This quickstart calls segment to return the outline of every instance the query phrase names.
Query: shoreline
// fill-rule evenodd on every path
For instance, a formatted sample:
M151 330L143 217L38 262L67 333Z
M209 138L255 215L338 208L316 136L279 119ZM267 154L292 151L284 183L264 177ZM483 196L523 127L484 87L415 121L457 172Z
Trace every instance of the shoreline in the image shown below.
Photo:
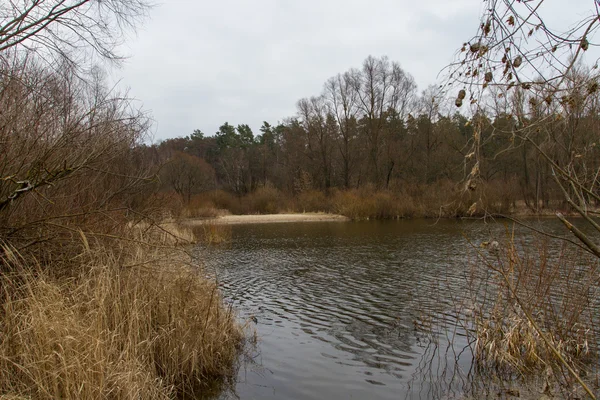
M250 214L234 215L228 214L211 217L183 218L179 223L189 227L195 227L209 224L224 225L256 224L275 223L291 223L314 222L349 222L356 221L351 218L339 214L319 213L312 213L292 213L270 214ZM458 219L471 220L487 218L507 219L512 220L539 218L543 219L552 218L556 218L555 212L547 212L538 214L523 212L519 212L511 214L503 215L491 214L486 217L482 216L460 217L427 217L407 218L410 219ZM563 214L568 218L576 218L581 217L575 213L567 213ZM405 218L393 219L396 220L401 220Z
M314 222L347 222L352 220L350 218L337 214L315 213L285 213L281 214L265 214L243 215L225 215L212 218L194 218L182 220L182 224L189 226L196 226L210 224L228 225L247 224L278 223Z

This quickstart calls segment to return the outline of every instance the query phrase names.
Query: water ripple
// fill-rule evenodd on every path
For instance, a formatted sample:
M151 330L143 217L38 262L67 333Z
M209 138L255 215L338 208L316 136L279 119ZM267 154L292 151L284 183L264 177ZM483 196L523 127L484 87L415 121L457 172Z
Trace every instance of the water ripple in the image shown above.
M435 317L437 323L455 325L454 298L464 292L467 263L464 233L475 242L490 239L490 228L482 224L439 223L436 227L426 221L394 223L357 223L279 224L235 227L231 247L199 249L199 256L208 271L215 271L226 300L235 307L243 318L254 317L260 342L260 362L272 373L262 374L244 371L236 390L240 398L374 398L389 399L401 397L417 398L428 384L425 379L416 385L417 393L411 392L408 383L420 367L421 356L429 349L414 326L425 326Z

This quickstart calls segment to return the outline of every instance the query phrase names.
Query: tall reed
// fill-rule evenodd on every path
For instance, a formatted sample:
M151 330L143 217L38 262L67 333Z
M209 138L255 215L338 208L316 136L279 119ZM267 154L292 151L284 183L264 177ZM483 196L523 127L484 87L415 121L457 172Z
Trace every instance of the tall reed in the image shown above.
M131 239L109 247L87 239L86 250L75 256L73 273L69 276L54 274L53 270L20 257L10 246L4 245L0 252L4 266L0 279L0 396L45 399L117 398L130 399L188 397L197 396L217 379L232 376L243 335L232 311L224 306L215 282L206 278L191 264L188 256L165 240L158 246L141 243L143 235L139 230Z
M592 379L598 372L597 363L599 352L598 312L600 308L598 288L598 260L582 252L539 238L532 243L517 244L513 236L509 236L505 243L479 250L470 277L472 306L465 315L474 338L474 355L477 368L498 374L504 377L523 377L546 376L546 389L590 390Z

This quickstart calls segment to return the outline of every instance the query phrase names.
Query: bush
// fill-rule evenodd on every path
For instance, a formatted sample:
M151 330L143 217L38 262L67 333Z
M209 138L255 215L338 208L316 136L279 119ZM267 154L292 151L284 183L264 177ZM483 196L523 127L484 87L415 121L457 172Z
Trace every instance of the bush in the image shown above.
M332 208L334 212L348 217L354 220L381 219L394 219L407 218L419 216L419 211L412 198L405 194L397 195L389 191L371 191L367 188L359 190L340 191L334 193L332 201Z
M199 194L192 197L189 203L182 211L180 215L184 218L215 218L229 211L219 209L211 199L210 191L207 193Z
M229 211L234 214L238 214L240 209L240 202L238 198L232 194L222 190L216 190L208 193L208 199L210 199L217 209L224 209Z
M269 185L257 189L242 199L242 207L246 209L245 214L274 214L279 212L283 197L279 190Z
M306 190L299 193L296 197L295 205L295 209L299 212L329 212L331 208L330 202L325 193L315 190Z

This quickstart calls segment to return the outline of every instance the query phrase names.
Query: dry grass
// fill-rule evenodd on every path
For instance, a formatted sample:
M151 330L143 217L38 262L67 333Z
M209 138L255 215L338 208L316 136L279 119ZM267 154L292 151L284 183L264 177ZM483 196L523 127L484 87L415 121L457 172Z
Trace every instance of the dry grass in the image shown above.
M201 240L204 244L209 245L219 245L231 242L232 230L231 226L219 223L215 220L209 220L201 225Z
M118 398L130 399L183 397L196 395L215 379L230 376L240 347L242 332L231 311L224 308L215 282L202 277L197 269L191 267L186 254L162 242L160 247L147 246L129 241L118 249L86 244L88 250L76 256L77 272L68 277L53 275L52 270L25 262L9 246L4 246L1 253L5 273L0 276L0 371L0 396L43 399ZM138 239L145 238L137 231Z
M599 355L597 322L598 300L597 286L598 260L580 253L563 249L558 254L546 243L518 246L510 237L506 244L488 254L488 248L481 252L472 274L473 301L476 306L467 316L475 338L474 355L478 367L505 376L531 377L547 374L553 376L557 386L570 388L578 386L576 374L582 376L592 376L596 371L596 361ZM492 274L486 276L486 270Z
M150 223L145 221L141 221L135 224L128 224L128 235L133 239L143 243L158 243L162 245L175 246L186 245L196 243L197 238L191 229L184 226L173 221L164 222L159 224L157 223Z

